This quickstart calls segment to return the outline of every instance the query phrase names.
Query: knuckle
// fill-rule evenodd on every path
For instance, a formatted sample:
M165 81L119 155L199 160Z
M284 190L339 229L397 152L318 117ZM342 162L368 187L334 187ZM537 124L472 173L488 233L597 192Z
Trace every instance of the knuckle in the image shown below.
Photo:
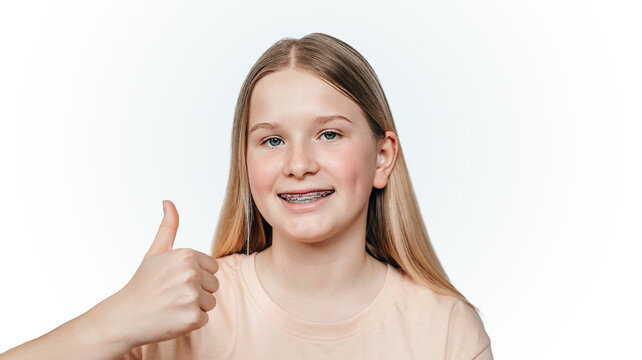
M198 302L199 296L198 292L191 289L189 289L191 290L186 292L181 296L182 301L186 304L193 304Z
M188 261L195 260L196 256L195 252L191 249L187 248L182 248L177 250L177 252L181 260Z
M190 327L196 327L200 325L202 323L203 319L203 313L200 309L194 309L190 310L188 317L188 322Z
M185 279L185 283L189 283L187 284L193 283L197 283L199 280L199 275L198 271L192 268L186 270Z

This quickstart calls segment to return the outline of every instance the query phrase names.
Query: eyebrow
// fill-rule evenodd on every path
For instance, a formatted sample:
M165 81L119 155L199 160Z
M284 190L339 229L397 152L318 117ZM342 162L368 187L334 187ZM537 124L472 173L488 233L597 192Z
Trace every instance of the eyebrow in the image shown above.
M342 115L336 114L337 115L318 116L313 119L317 124L323 124L332 120L344 120L352 124L352 121L346 117ZM281 127L277 124L263 122L263 123L256 124L250 129L249 134L261 128L265 128L272 129Z

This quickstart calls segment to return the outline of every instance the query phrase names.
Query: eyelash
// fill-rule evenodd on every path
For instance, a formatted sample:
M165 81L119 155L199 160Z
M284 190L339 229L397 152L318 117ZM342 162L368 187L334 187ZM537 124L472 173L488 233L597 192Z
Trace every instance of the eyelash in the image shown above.
M333 141L343 136L339 133L335 131L325 131L320 135L322 136L327 133L336 134L336 137L333 139L327 141ZM277 137L270 137L268 138L267 138L261 142L261 145L266 144L269 140L274 139L278 139L282 141L282 140ZM276 147L276 145L274 146L269 146L268 144L268 147Z

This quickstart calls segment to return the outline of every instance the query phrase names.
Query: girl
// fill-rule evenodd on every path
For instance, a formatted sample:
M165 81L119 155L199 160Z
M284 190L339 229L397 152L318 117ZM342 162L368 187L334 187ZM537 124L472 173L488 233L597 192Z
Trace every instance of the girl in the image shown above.
M489 339L476 309L450 282L431 245L415 197L388 103L374 71L363 57L349 45L329 35L314 33L299 39L286 38L274 44L257 61L243 84L237 103L232 138L232 158L227 190L210 256L190 249L172 249L179 217L171 201L164 201L165 214L158 235L133 278L123 289L40 341L67 358L86 358L88 350L98 358L143 359L343 359L493 359Z

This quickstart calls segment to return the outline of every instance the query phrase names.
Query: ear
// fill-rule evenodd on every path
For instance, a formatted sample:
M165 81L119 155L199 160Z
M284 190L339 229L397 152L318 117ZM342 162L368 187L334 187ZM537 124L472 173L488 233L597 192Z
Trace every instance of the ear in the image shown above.
M398 139L396 134L392 131L385 131L385 137L377 142L377 164L376 166L373 184L374 187L380 189L384 188L387 184L389 176L394 166L398 152Z

